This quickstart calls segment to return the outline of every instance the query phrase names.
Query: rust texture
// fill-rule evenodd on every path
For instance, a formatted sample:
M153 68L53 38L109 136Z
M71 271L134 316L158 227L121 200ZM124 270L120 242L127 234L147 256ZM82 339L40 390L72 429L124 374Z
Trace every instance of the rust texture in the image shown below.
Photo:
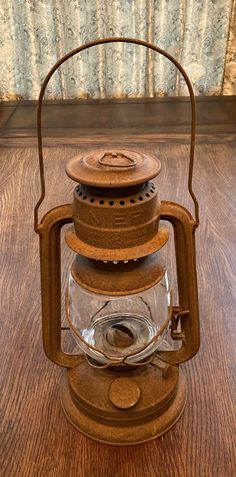
M76 182L90 186L115 189L116 188L122 189L143 183L157 176L161 169L161 164L157 157L153 161L153 155L149 155L136 151L124 149L107 149L103 150L96 150L81 154L69 160L66 167L66 171L69 177Z
M69 53L52 68L44 82L39 99L38 120L39 154L42 192L35 209L35 229L40 235L43 336L45 353L53 362L68 369L67 377L62 386L62 406L68 418L76 428L97 440L121 445L147 441L165 432L174 425L182 413L186 399L186 386L185 381L177 365L193 357L199 348L199 324L194 234L198 223L198 204L192 190L192 176L194 153L195 121L194 97L188 77L180 65L161 49L140 40L118 39L107 39L92 42ZM183 75L189 88L192 108L192 124L188 188L195 204L195 220L185 208L173 202L159 202L155 185L150 181L160 173L160 163L156 157L125 149L91 151L71 159L67 165L67 175L80 184L75 187L73 204L60 206L48 212L38 226L38 209L45 195L41 131L41 107L43 95L48 81L59 65L78 52L95 45L112 41L128 41L142 45L161 53L172 61ZM128 344L121 342L121 346L127 349L120 358L100 365L84 355L70 355L61 350L61 307L60 232L64 224L75 223L66 233L66 242L76 254L72 269L73 277L82 287L99 294L125 295L149 288L160 281L165 271L159 252L168 239L168 230L160 226L160 219L172 223L174 233L179 299L179 305L169 307L169 316L159 329L160 335L170 323L172 339L181 341L180 348L176 350L152 352L144 362L132 363L126 361L133 353L127 354ZM123 340L122 333L108 336L109 340ZM159 337L157 333L141 350L148 348L151 342ZM120 387L125 382L123 395ZM117 281L113 280L117 270Z
M90 260L84 257L77 255L72 267L72 273L73 277L78 284L92 292L106 295L119 296L140 292L153 286L161 280L166 270L165 264L161 254L156 253L136 261L121 261L114 265L112 262L107 262ZM111 280L111 274L115 275L115 280Z
M159 173L161 166L157 158L130 150L120 151L109 151L105 150L82 154L70 160L67 165L66 170L68 175L79 183L74 192L74 199L72 213L75 228L67 233L67 243L74 251L90 258L109 260L122 260L122 254L125 253L127 259L132 257L132 250L135 254L135 258L142 257L158 250L163 246L168 237L168 232L165 228L159 231L160 204L158 198L156 187L153 182L149 181ZM151 243L154 247L151 252L147 245ZM94 250L94 255L91 255L91 246ZM101 257L101 248L104 255Z
M120 372L109 370L97 370L84 363L68 372L68 376L64 378L61 391L61 401L64 412L73 426L89 437L108 444L123 445L135 444L151 440L168 431L178 420L183 412L186 402L186 381L181 371L176 367L172 367L165 378L156 361L151 365L137 369ZM122 396L119 386L112 387L114 380L125 380L125 385Z

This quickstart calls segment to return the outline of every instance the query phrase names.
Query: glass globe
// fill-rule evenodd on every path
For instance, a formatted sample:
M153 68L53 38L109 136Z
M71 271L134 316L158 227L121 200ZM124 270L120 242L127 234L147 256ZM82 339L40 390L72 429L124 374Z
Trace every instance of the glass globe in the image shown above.
M136 363L146 359L159 347L164 340L166 329L159 335L160 329L168 318L170 302L170 292L166 272L158 284L140 293L121 296L111 296L92 293L78 284L70 272L68 288L68 304L67 313L74 337L82 351L98 362L104 364L115 361L120 363L126 356L126 363Z

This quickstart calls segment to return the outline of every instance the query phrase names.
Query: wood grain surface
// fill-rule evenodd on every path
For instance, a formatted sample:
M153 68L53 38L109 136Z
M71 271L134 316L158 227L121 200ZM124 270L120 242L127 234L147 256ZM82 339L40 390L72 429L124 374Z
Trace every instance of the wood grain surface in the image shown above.
M235 390L233 383L235 364L236 255L235 191L236 187L236 146L232 144L203 145L197 145L194 187L200 202L200 227L196 234L201 328L201 347L197 356L182 367L188 381L188 402L183 416L176 426L164 436L146 444L121 448L97 443L83 436L68 423L62 411L59 399L60 380L63 371L48 361L42 349L38 239L33 230L33 207L39 195L39 174L37 162L37 149L33 147L24 148L2 147L0 151L1 194L0 198L1 218L0 248L1 252L0 272L1 296L1 400L0 475L4 477L234 477L236 473L235 430ZM186 190L188 147L184 144L133 144L129 147L157 153L164 167L158 181L161 199L176 200L193 209ZM64 173L65 161L80 151L81 147L61 146L56 148L56 139L53 146L45 149L45 166L47 194L44 210L58 204L70 201L73 185ZM62 285L64 291L71 255L63 244L62 251L63 264ZM174 287L173 259L167 255L171 280ZM65 331L65 346L72 348L73 342L69 332ZM88 148L88 143L81 146Z

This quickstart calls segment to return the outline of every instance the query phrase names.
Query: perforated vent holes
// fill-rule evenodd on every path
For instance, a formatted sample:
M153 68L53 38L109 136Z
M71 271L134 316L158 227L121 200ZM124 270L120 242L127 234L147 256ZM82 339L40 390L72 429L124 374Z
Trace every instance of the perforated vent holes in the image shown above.
M102 198L98 196L94 196L90 194L89 190L85 186L81 185L76 187L76 191L79 198L83 201L87 201L91 204L93 204L97 206L122 207L129 205L134 205L141 202L151 200L156 191L156 188L153 182L148 182L145 188L140 192L132 195L121 197L104 197Z

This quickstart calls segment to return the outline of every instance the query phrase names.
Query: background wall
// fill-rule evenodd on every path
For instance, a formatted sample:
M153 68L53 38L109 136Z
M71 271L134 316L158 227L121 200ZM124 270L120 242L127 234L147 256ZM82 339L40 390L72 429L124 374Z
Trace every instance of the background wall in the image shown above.
M0 68L0 98L5 100L10 99L36 99L43 79L52 65L68 51L88 41L107 36L129 36L145 39L164 48L182 64L190 76L196 94L203 95L236 94L235 0L104 0L0 0L0 43L1 47ZM139 46L119 44L92 48L66 63L50 82L47 92L48 98L75 98L134 97L187 94L184 83L177 73L175 68L165 59Z

